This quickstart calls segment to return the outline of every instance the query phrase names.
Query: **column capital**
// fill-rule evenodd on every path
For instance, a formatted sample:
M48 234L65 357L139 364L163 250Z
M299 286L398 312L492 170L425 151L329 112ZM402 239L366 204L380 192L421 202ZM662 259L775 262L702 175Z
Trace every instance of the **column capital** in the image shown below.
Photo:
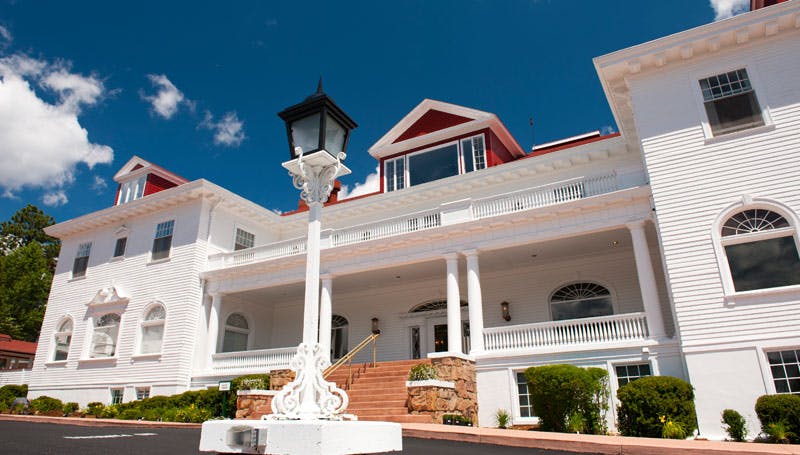
M336 277L334 274L330 273L323 273L321 274L320 275L320 280L332 280Z
M466 257L477 257L479 254L479 250L475 248L471 248L473 249L469 249L462 251L462 254Z
M451 252L443 254L443 258L448 261L457 260L458 260L459 256L459 254L454 252Z
M635 220L631 220L625 223L625 225L630 231L637 230L642 230L648 220L648 218L640 218L642 219Z
M213 299L220 299L225 295L223 292L217 291L209 291L211 292L207 292L207 295L211 297Z

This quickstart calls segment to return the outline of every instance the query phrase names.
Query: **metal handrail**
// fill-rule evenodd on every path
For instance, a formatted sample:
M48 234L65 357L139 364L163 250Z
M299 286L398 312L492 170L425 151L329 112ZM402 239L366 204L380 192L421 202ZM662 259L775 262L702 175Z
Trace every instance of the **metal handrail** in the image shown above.
M345 388L348 389L352 382L352 360L358 353L371 343L373 351L372 366L376 366L376 340L380 335L379 331L378 333L372 333L351 350L323 372L323 377L327 379L333 373L346 363L348 364L348 379Z

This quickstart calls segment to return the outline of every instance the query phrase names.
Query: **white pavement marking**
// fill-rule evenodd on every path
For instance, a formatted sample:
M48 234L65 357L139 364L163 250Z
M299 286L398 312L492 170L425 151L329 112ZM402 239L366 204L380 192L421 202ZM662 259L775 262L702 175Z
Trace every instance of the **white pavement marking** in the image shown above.
M156 436L158 433L136 433L132 434L121 434L99 435L73 436L64 436L63 439L104 439L123 438L127 438L137 436Z

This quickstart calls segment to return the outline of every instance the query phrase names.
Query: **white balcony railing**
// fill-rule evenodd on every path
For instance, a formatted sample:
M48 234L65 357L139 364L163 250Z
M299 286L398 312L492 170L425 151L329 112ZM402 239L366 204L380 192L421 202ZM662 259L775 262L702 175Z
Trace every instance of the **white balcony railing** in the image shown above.
M28 384L29 382L31 370L29 369L17 369L15 370L0 370L0 386L7 385L17 385Z
M491 197L475 201L472 206L472 214L474 219L479 219L561 203L577 200L583 198L616 191L617 187L616 175L611 174L592 178L578 178Z
M242 351L212 354L212 367L213 373L220 374L240 372L261 372L265 373L271 370L289 368L289 364L296 352L297 347Z
M347 245L375 239L379 239L423 230L441 226L441 216L438 210L430 210L426 211L404 216L356 226L334 231L331 237L331 242L332 246L336 246Z
M281 257L284 257L306 253L306 238L298 238L274 243L227 253L221 253L209 256L209 269L216 269L224 268Z
M484 342L486 351L495 351L557 347L572 345L605 343L644 340L648 335L645 313L629 313L625 314L580 319L488 328L484 329Z
M323 238L322 249L353 244L405 234L462 222L496 216L573 201L616 191L623 187L634 187L644 183L644 177L636 174L618 176L615 172L607 175L588 177L581 177L472 201L464 210L463 216L449 216L443 221L443 211L441 207L425 211L330 231L329 241ZM284 241L228 253L221 253L209 256L209 270L213 270L305 253L306 249L305 238Z

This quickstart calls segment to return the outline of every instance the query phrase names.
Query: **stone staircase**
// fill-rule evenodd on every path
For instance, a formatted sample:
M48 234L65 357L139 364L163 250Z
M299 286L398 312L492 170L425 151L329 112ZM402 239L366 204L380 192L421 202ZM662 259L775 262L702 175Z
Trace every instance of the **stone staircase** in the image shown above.
M389 362L378 362L375 367L368 367L364 369L363 364L353 364L354 382L347 391L350 401L346 412L357 416L359 420L376 421L386 421L404 423L433 423L431 416L425 415L412 415L408 413L406 401L408 396L405 383L411 368L420 363L429 363L428 360L415 359ZM344 365L331 375L327 380L336 382L337 386L344 388L348 375L348 367ZM360 374L355 373L360 368Z

